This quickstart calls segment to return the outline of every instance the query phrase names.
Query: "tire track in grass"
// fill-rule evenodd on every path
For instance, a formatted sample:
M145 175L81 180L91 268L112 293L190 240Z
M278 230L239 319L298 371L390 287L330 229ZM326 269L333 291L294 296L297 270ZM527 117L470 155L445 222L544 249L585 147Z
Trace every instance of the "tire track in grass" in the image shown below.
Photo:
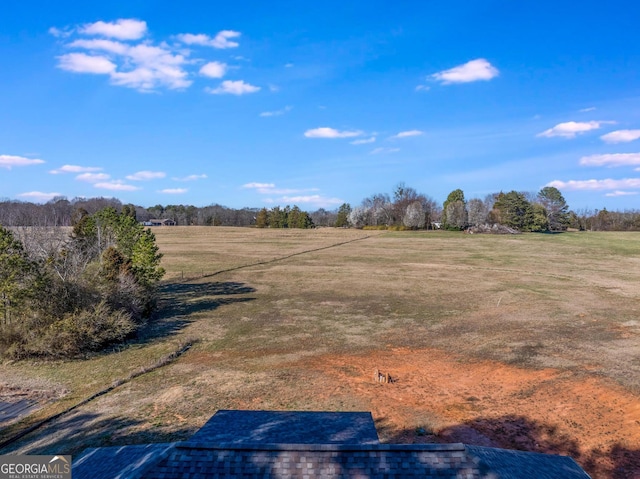
M200 276L184 279L183 283L188 283L188 282L203 278L208 278L220 275L225 273L253 267L271 264L289 259L293 257L299 256L311 253L330 249L365 240L371 238L372 235L365 236L325 246L301 251L280 257L248 264L236 266ZM170 280L169 279L168 283L175 282Z

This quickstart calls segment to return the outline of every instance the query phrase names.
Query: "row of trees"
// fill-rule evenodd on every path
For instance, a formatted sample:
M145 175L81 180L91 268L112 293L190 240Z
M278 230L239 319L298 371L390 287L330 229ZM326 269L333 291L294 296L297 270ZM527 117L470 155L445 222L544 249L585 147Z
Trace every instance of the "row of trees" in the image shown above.
M0 224L7 226L70 226L75 211L80 209L92 214L110 206L120 212L124 208L134 212L137 220L143 222L152 219L169 219L175 221L177 225L228 226L249 226L254 224L258 208L250 208L234 209L215 204L203 207L197 207L190 205L157 205L147 208L141 206L130 204L123 205L120 201L114 198L77 198L70 200L64 197L57 197L44 204L8 200L0 201Z
M476 198L466 202L463 191L458 189L451 192L444 203L441 218L441 224L445 229L461 230L470 227L499 224L522 231L538 232L543 231L563 231L570 225L568 206L560 191L553 187L545 187L535 195L513 191L506 193L502 192L490 195L483 200Z
M585 230L640 230L640 210L619 211L597 210L569 211L561 194L556 188L547 187L536 193L510 191L487 195L484 199L474 198L467 201L462 190L454 190L441 206L430 197L402 183L394 189L393 194L378 193L364 199L360 205L354 207L345 203L336 210L330 211L322 208L309 212L293 207L265 209L251 208L234 209L216 204L200 207L189 205L157 205L147 208L130 204L124 205L115 198L78 198L70 200L60 196L44 204L5 200L0 202L0 224L7 226L69 226L76 211L83 210L92 214L109 207L119 211L126 210L140 222L155 218L172 220L178 225L286 227L306 228L314 226L399 227L412 229L433 228L435 223L450 229L463 229L483 224L504 224L526 231L560 230L567 227Z
M297 206L292 207L286 206L285 208L275 207L269 210L265 208L261 209L256 215L255 224L258 228L298 228L305 229L314 227L314 223L310 215L302 210Z
M71 234L60 228L19 227L10 229L0 226L0 355L17 358L29 356L69 357L100 349L108 344L122 340L134 332L152 313L154 306L154 286L165 272L160 266L161 257L152 232L142 226L135 218L135 212L125 210L119 213L115 208L108 207L92 214L83 209L76 210L71 220L73 228Z
M400 226L413 229L429 228L435 220L439 217L440 211L436 202L429 197L401 183L395 187L392 197L385 193L378 193L364 199L359 207L352 208L346 204L342 205L339 211L336 226L344 226L345 217L348 224L353 227Z

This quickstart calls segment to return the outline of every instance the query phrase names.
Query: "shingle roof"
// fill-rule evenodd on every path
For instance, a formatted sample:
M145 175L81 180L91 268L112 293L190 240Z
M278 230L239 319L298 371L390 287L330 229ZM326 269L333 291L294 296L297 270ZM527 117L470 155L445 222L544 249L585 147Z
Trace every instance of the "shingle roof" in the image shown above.
M77 479L136 479L142 477L142 474L155 465L170 453L177 443L167 443L163 444L154 444L112 447L89 448L79 458L73 461L72 468L72 478Z
M73 463L73 479L158 479L249 478L359 478L378 479L404 478L511 479L538 478L588 479L589 477L570 457L455 444L396 445L379 443L370 413L328 413L249 411L220 411L187 442L167 444L90 449ZM305 439L304 443L268 442L296 437Z
M279 443L292 444L376 444L380 441L370 412L292 412L219 410L189 441L235 444L275 444Z

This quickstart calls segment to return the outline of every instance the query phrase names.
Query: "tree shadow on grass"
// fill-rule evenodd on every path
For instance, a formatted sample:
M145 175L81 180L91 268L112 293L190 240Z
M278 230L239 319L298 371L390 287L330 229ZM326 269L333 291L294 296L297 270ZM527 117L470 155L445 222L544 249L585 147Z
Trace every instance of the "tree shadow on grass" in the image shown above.
M236 303L252 301L253 297L241 296L256 292L255 288L239 282L208 282L195 284L183 283L170 283L161 285L157 290L158 308L154 316L149 323L140 329L134 342L139 343L148 343L160 338L171 336L176 334L194 320L190 316L197 313L213 311L221 306Z
M133 419L105 417L95 413L75 412L58 419L46 426L30 433L0 450L1 454L33 454L52 455L69 454L75 456L79 455L85 448L173 442L185 440L195 432L195 428L187 427L172 428L168 430L155 427L143 428L145 422Z
M423 435L422 428L401 430L387 435L387 443L460 442L473 445L568 456L572 457L591 477L618 479L640 478L640 448L634 449L618 443L612 445L585 451L574 437L562 431L556 426L535 421L523 416L513 415L494 418L478 418L437 431L434 435Z

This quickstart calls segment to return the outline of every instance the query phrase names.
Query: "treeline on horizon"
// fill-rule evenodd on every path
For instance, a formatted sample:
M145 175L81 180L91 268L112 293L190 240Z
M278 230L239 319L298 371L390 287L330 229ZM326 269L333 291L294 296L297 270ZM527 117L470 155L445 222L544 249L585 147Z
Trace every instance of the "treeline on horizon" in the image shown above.
M547 187L537 193L512 191L495 193L481 198L465 199L463 190L453 190L442 205L428 196L400 182L394 189L392 194L378 193L365 198L359 205L344 204L333 210L322 208L312 211L305 211L296 206L265 208L231 208L217 204L200 207L189 205L157 205L149 207L123 203L115 198L75 198L57 197L43 204L8 199L0 200L0 226L72 226L75 214L94 214L110 206L119 212L124 210L140 222L156 219L168 219L180 226L224 226L286 228L336 227L412 229L429 229L440 228L453 230L478 229L482 226L503 225L522 231L562 231L568 228L595 231L640 231L640 210L634 209L620 211L580 209L571 211L557 188Z

